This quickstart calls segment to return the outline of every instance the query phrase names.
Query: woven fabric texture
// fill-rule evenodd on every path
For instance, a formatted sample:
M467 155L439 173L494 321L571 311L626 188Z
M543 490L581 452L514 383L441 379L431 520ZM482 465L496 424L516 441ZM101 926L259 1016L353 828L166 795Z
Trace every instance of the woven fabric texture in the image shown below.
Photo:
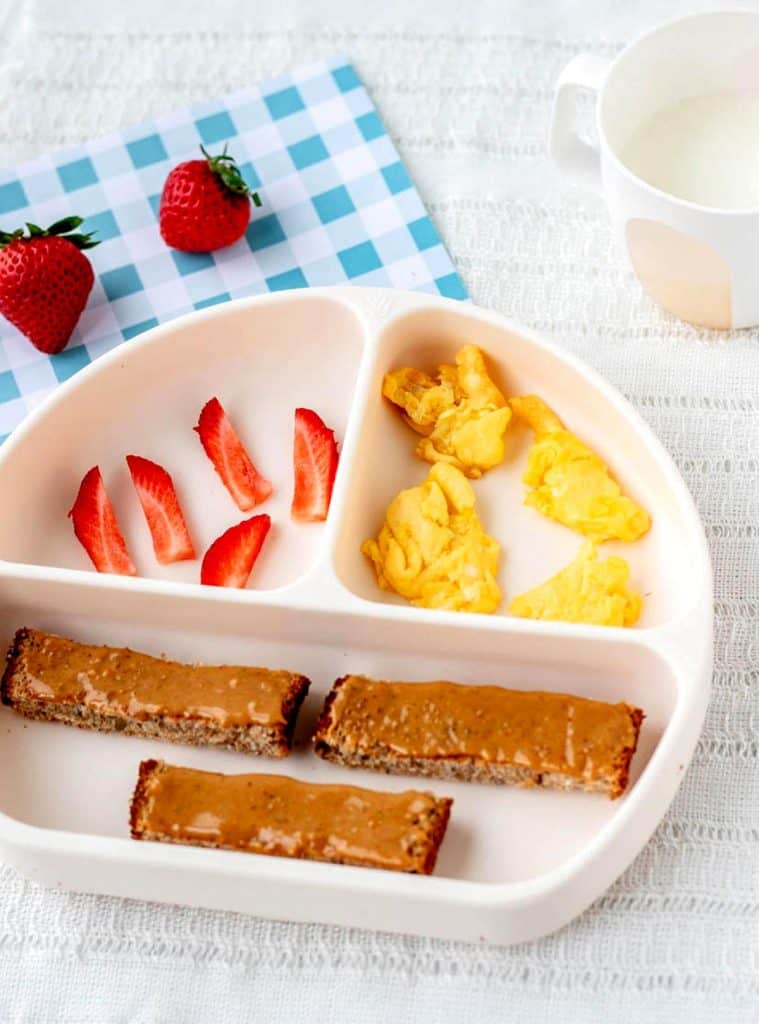
M390 1L385 11L367 4L315 2L307 14L285 0L272 12L254 3L257 26L235 25L231 4L220 4L216 29L207 13L171 26L166 11L151 18L146 4L129 4L129 32L104 16L90 23L90 3L58 15L52 3L25 4L9 30L0 85L0 162L8 164L121 127L190 101L242 87L273 73L339 50L348 53L369 89L475 302L492 307L551 335L615 383L645 417L674 457L703 516L714 562L716 623L714 695L694 760L671 810L642 854L595 906L561 932L528 946L500 949L261 921L232 915L49 892L0 869L0 1021L230 1021L472 1021L759 1022L759 330L714 335L677 322L653 308L622 263L600 201L569 189L548 163L545 142L553 82L566 60L584 50L611 57L638 27L630 12L652 22L679 13L683 4L484 4L468 13L447 0L419 14Z

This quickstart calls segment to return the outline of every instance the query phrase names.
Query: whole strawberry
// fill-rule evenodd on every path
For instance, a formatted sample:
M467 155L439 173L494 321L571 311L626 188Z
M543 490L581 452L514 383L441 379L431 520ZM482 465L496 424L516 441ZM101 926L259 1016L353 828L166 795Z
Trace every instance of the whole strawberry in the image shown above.
M164 185L160 206L160 232L167 245L186 252L208 252L231 245L242 237L249 223L251 199L257 207L262 204L258 195L250 190L242 177L233 157L227 154L226 145L222 154L213 157L201 146L201 150L205 159L182 162L170 172Z
M82 222L82 218L73 216L58 221L45 230L27 222L28 235L21 228L11 233L0 231L0 313L22 332L41 351L51 355L61 351L66 345L86 303L94 281L93 267L82 251L98 244L90 234L75 233Z

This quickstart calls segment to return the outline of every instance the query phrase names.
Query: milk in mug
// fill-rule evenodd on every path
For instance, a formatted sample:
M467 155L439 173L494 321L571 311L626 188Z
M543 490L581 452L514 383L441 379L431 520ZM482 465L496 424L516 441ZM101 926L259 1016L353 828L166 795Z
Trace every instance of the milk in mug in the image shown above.
M704 206L726 209L745 209L759 206L759 91L742 93L736 92L690 97L663 108L639 125L621 151L621 159L633 173L661 191Z

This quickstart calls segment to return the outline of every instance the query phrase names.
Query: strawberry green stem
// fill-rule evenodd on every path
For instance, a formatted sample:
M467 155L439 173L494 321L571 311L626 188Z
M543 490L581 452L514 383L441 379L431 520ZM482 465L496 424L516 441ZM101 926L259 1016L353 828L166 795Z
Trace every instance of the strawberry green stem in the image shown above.
M233 156L227 152L227 144L221 154L213 156L201 145L201 151L207 160L210 170L219 177L223 184L233 193L250 197L255 206L261 207L261 200L257 193L251 190L243 178Z
M57 236L65 238L81 250L88 249L100 244L94 237L94 233L77 233L76 229L80 227L83 222L83 218L76 216L70 216L57 221L45 230L34 224L27 221L26 228L29 234L25 234L24 228L18 228L12 232L0 231L0 249L18 240L28 241L37 238Z

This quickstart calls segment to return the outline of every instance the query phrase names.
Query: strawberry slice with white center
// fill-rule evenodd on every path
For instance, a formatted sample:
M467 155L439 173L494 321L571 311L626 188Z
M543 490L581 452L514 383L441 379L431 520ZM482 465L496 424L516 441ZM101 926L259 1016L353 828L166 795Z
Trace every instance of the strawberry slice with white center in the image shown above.
M148 459L134 455L126 455L126 461L150 531L155 554L159 563L166 564L196 558L192 541L179 503L171 476L162 466Z
M205 451L225 486L241 511L248 511L268 498L273 490L272 484L258 472L218 399L213 396L202 409L196 429Z
M85 549L98 572L134 576L138 573L130 557L111 503L108 497L99 467L95 466L87 472L81 483L76 499L68 515L72 519L75 535Z
M327 517L338 461L338 451L334 434L314 411L299 407L295 413L294 456L294 494L291 509L292 518L303 522L322 521Z
M271 519L267 514L261 514L245 520L229 529L213 542L204 556L201 568L201 583L208 585L241 588L245 588L257 558L271 526Z

